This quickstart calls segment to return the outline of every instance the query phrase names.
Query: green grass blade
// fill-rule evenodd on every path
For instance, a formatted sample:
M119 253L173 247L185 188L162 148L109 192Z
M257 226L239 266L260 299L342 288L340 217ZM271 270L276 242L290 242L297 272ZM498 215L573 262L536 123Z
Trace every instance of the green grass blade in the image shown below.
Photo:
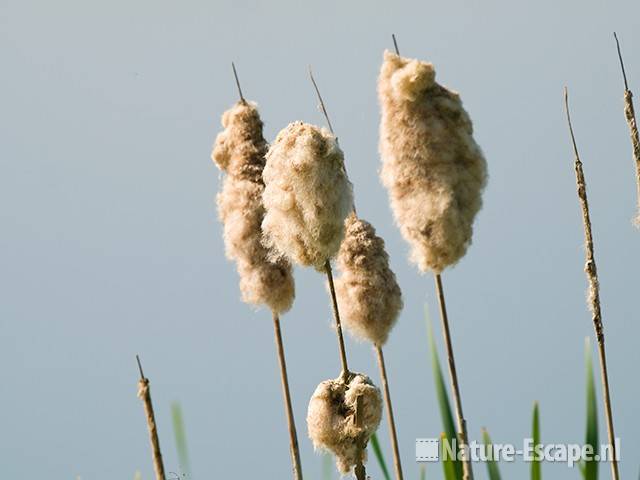
M532 429L532 437L534 446L539 445L540 443L540 426L539 409L539 405L535 401L533 410ZM541 460L536 460L534 459L531 464L531 480L541 480Z
M597 405L592 357L591 344L588 336L585 341L585 355L586 377L586 432L585 445L591 445L593 452L597 451L599 439L598 438L598 422ZM598 462L592 460L583 462L583 476L585 480L598 480Z
M488 476L490 480L502 480L499 472L497 460L493 459L488 459L486 463L487 465ZM491 450L492 443L488 432L485 428L482 431L483 442L485 446L485 451L488 452Z
M191 479L190 467L188 453L185 429L181 407L178 402L174 402L171 406L173 428L179 464L182 471L189 480Z
M445 438L441 438L441 442L445 440L450 441L457 438L456 430L448 393L441 368L436 345L434 337L432 323L428 312L428 308L425 308L425 313L427 324L428 338L431 355L432 366L436 392L441 416L442 420ZM462 480L463 476L462 465L458 460L448 459L442 461L446 480Z
M371 438L371 445L376 458L381 469L383 473L385 480L391 480L391 479L382 450L381 449L379 441L376 433L374 433Z
M424 465L420 465L420 477L419 475L420 480L426 480L426 468Z

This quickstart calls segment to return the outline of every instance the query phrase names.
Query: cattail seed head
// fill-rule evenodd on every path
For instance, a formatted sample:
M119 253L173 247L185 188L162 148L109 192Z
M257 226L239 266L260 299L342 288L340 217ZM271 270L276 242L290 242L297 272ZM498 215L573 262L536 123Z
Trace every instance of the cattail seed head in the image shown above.
M262 124L255 103L240 102L223 114L222 121L225 130L218 135L211 157L221 170L227 172L222 189L217 196L218 213L224 227L224 240L227 257L235 261L240 280L240 287L243 301L250 304L267 306L274 312L280 314L290 309L294 298L294 285L290 263L281 258L276 259L263 244L261 226L264 215L264 208L262 202L264 187L261 176L268 146L262 135Z
M472 123L458 95L435 82L435 71L432 64L404 58L386 51L378 82L378 91L382 114L380 129L380 150L383 162L381 176L384 186L388 189L395 218L403 236L411 244L411 259L423 272L429 270L439 273L446 267L455 263L464 255L471 242L473 221L482 204L481 194L487 182L487 167L483 154L473 138Z
M366 375L359 374L353 374L347 385L340 378L333 380L326 380L318 385L309 403L307 418L308 433L316 449L325 449L330 451L336 456L336 464L340 472L347 473L360 462L364 463L366 459L366 446L370 438L377 429L382 415L382 398L379 390ZM355 413L358 396L360 398L360 408L357 421Z
M266 212L262 227L265 234L265 243L291 261L306 266L313 266L319 270L324 268L324 264L337 253L343 236L344 220L352 208L352 188L345 171L343 153L334 137L328 130L300 122L294 122L281 131L267 153L267 162L263 174L265 186L263 197Z
M403 306L401 291L394 273L389 266L389 257L385 249L384 240L377 236L373 226L352 213L345 220L345 234L336 262L342 274L335 281L339 307L343 324L356 337L368 340L378 346L383 346Z

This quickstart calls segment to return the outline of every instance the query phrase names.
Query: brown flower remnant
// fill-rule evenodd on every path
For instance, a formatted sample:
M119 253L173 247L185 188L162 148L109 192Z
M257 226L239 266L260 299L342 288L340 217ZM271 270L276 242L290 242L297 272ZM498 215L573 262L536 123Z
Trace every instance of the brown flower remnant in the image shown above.
M344 474L348 473L352 468L366 461L366 446L370 438L377 429L381 418L382 410L382 401L380 392L367 376L360 374L352 374L349 383L344 383L341 378L333 380L327 380L319 384L310 400L307 417L308 432L315 448L330 450L335 456L338 469ZM356 408L357 404L359 409L356 419Z
M429 270L439 273L446 267L455 263L464 255L471 242L473 221L482 204L481 195L487 180L486 162L480 149L474 140L472 124L458 94L438 84L435 80L435 70L431 63L404 58L386 51L378 82L378 91L382 114L380 129L380 150L383 161L381 176L384 186L388 189L395 218L404 237L411 245L411 259L423 272Z
M345 235L336 260L342 275L335 281L339 306L344 325L354 336L371 341L376 346L383 346L403 306L401 291L394 273L389 266L389 257L385 249L384 240L377 236L373 226L352 213L345 221Z
M267 161L263 174L265 186L263 201L266 211L262 227L265 234L265 243L287 259L305 266L313 266L318 270L325 271L325 263L337 253L343 236L344 220L353 207L352 188L345 171L343 153L334 137L328 130L300 122L294 122L281 131L267 153Z
M227 173L222 190L217 197L219 216L224 226L224 238L227 257L236 261L243 301L256 305L265 304L278 315L290 309L294 298L294 284L290 264L283 258L276 259L263 244L261 226L265 212L262 202L264 187L262 177L268 145L263 136L263 125L255 103L241 101L223 114L222 123L225 130L218 135L211 157L221 170Z

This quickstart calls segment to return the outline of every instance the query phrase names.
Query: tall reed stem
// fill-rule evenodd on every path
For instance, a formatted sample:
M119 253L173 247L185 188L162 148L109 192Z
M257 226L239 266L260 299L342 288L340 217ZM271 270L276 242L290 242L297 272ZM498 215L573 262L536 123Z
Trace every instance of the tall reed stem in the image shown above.
M296 430L289 387L286 363L280 325L280 321L277 314L274 312L272 313L274 328L275 341L277 348L277 352L279 363L283 396L289 434L290 448L294 479L298 480L302 480L302 470Z
M635 220L636 226L640 227L640 139L633 102L633 95L628 86L625 69L623 61L619 42L616 33L614 32L615 39L624 82L624 111L626 120L629 128L632 145L633 157L635 162L636 170L637 202L637 212Z
M473 475L471 461L466 451L468 440L466 422L463 413L462 404L452 343L448 319L442 282L440 274L435 274L435 283L440 312L442 330L445 343L451 387L453 396L457 420L458 434L461 449L466 454L463 463L463 478L466 480L473 480Z
M375 345L379 369L382 380L384 397L387 413L387 417L392 446L395 472L396 476L396 480L403 480L401 462L396 429L390 393L388 380L382 347Z
M604 400L608 439L612 454L611 465L612 476L613 480L619 480L616 446L612 413L605 348L605 342L599 293L599 284L595 259L592 229L584 174L576 143L571 121L568 102L568 92L565 86L564 95L565 109L575 158L574 165L576 178L577 190L581 208L585 239L586 260L584 269L588 280L590 289L589 298L589 306L592 313L592 319L598 344L601 378Z
M329 285L333 311L334 319L336 326L336 331L338 340L342 371L341 377L345 383L348 383L350 374L347 363L346 351L344 341L337 300L330 261L328 259L325 264L325 269Z
M152 451L152 457L156 480L166 480L159 440L156 422L150 393L149 380L144 375L139 357L136 354L136 359L139 367L140 375L138 397L142 399L149 432Z

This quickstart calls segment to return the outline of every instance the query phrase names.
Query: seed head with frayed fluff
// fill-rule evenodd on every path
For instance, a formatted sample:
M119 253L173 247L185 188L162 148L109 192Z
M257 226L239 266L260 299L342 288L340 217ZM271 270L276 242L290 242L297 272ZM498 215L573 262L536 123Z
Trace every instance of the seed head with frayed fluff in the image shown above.
M377 236L373 226L352 213L345 220L345 235L338 254L337 263L342 275L336 280L337 297L342 319L345 326L353 335L370 341L379 347L385 343L403 305L401 291L394 273L389 266L389 257L385 249L384 240Z
M265 243L291 261L306 266L313 266L319 270L324 269L324 264L337 253L343 236L344 220L353 207L352 188L345 171L343 153L334 137L328 130L300 122L294 122L281 131L267 153L267 162L263 174L265 185L263 200L266 212L262 227L265 234Z
M211 158L226 174L222 190L217 196L218 212L224 227L224 238L226 253L229 258L236 261L243 301L256 305L265 304L278 315L290 309L294 298L294 284L290 264L284 259L276 259L263 244L261 226L264 215L262 200L264 186L261 175L265 164L265 156L268 146L262 134L263 125L255 103L239 102L223 114L222 123L225 130L218 135Z
M382 115L380 129L380 150L383 162L381 176L384 186L388 189L395 218L403 236L411 244L411 259L423 272L429 270L439 273L446 267L455 263L464 255L471 242L473 221L482 204L481 194L487 182L487 167L483 154L473 138L472 124L458 94L438 84L435 80L435 71L432 64L402 57L386 51L378 82L378 92Z
M347 385L341 379L327 380L318 385L309 403L307 418L308 433L316 449L325 449L330 451L336 456L336 463L339 471L346 474L359 463L366 461L366 446L370 438L377 429L380 422L382 411L382 401L379 389L375 386L367 376L360 374L354 374ZM356 422L355 412L358 397L361 397L358 422Z

